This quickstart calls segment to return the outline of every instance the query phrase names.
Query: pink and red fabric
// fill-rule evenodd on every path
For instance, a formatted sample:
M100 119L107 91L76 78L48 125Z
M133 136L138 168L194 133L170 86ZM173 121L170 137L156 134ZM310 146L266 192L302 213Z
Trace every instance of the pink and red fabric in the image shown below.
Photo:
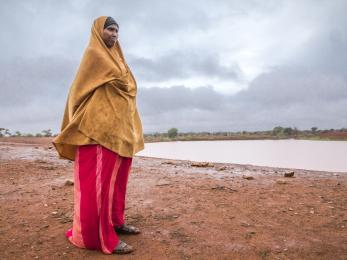
M114 230L114 226L121 226L125 221L124 217L126 190L128 178L132 162L132 158L119 156L118 154L98 144L96 145L84 145L77 148L74 172L74 215L72 228L67 231L66 235L71 242L78 247L90 249L99 250L106 254L111 254L120 240Z

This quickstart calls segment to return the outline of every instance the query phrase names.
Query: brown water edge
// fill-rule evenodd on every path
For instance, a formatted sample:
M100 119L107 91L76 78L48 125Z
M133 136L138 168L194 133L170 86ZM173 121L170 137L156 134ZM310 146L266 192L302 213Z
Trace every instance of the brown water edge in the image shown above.
M298 170L294 170L294 178L284 178L283 174L293 170L288 169L219 163L193 166L195 162L141 157L135 157L128 187L126 216L127 222L141 228L142 235L120 237L137 249L133 254L120 257L131 259L336 259L347 259L347 174ZM37 143L24 139L24 144L0 143L0 259L26 259L30 258L59 259L100 259L109 257L98 252L74 248L64 237L65 230L71 226L73 207L73 186L65 186L65 181L72 178L73 164L66 161L57 159L55 151L51 147L49 141Z

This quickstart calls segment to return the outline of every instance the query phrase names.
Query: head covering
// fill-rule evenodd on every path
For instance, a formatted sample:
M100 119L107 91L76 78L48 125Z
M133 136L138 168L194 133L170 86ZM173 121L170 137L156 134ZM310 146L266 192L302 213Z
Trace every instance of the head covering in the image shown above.
M115 24L119 29L119 26L117 22L111 17L107 17L107 18L104 24L104 28L103 26L104 29L113 24Z
M61 133L52 141L61 158L74 160L77 145L93 144L98 143L122 156L131 157L137 152L144 148L144 144L141 121L136 106L136 101L137 85L134 77L125 61L120 45L118 40L112 48L108 48L101 37L107 16L103 16L94 20L89 43L85 51L77 73L70 89L61 128Z

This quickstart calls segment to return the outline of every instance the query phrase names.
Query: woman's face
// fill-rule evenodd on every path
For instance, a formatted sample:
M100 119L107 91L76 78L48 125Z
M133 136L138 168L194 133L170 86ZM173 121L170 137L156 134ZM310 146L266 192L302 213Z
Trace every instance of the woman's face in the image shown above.
M110 25L103 30L103 33L102 38L108 48L111 48L117 42L118 38L118 33L119 29L117 25L113 24L111 25Z

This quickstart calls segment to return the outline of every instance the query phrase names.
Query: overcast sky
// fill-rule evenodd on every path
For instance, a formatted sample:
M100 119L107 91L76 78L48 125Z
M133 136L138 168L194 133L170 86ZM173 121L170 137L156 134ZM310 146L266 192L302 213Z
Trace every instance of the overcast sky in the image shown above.
M128 63L137 79L138 87L137 102L145 133L166 131L171 127L176 127L181 131L230 131L271 129L279 125L306 129L316 126L320 128L347 128L347 0L291 0L195 1L179 0L163 1L159 0L135 1L64 1L14 0L0 3L0 84L0 126L16 131L37 133L50 127L56 134L59 130L67 94L88 41L93 19L101 15L113 16L120 26L120 41Z

